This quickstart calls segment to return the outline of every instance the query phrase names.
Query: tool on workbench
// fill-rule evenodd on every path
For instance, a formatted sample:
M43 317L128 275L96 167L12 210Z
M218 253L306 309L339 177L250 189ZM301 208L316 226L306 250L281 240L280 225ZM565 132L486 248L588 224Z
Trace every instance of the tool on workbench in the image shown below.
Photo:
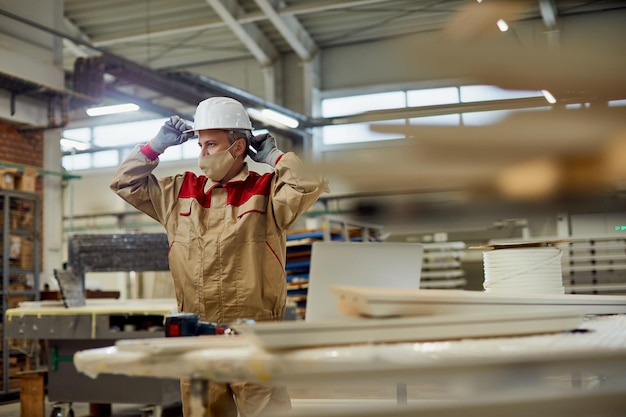
M233 335L237 333L227 324L220 323L201 321L199 315L192 313L187 313L183 312L166 316L165 325L165 337L180 337L204 335Z

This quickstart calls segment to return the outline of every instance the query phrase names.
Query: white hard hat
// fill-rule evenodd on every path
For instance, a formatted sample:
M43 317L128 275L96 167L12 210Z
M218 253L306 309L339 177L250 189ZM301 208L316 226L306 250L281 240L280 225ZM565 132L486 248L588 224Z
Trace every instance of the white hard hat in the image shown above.
M242 104L236 100L226 97L211 97L199 103L196 109L194 120L194 128L185 132L204 130L207 129L238 129L253 130L252 125L248 114Z

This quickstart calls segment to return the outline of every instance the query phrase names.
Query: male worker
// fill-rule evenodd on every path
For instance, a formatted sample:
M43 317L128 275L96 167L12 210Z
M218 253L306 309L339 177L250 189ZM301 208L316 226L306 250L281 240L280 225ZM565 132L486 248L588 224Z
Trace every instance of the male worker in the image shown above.
M170 242L169 259L179 311L197 313L203 321L228 323L241 318L263 321L280 321L284 318L286 299L286 230L328 189L326 179L305 174L300 159L292 152L284 153L278 149L274 138L268 134L253 136L251 121L243 106L236 100L224 97L213 97L200 102L196 110L193 129L177 116L172 116L147 144L135 148L116 171L110 188L128 202L164 225ZM211 417L237 416L237 408L242 417L254 416L290 407L290 400L285 388L270 387L244 383L219 384L210 382L209 387L209 409ZM198 176L191 172L156 179L152 172L158 164L158 157L168 146L180 145L196 133L200 150L198 165L205 175ZM247 154L256 162L268 164L275 169L263 175L250 170L245 160ZM181 381L184 415L189 416L189 382ZM256 152L249 151L250 144Z

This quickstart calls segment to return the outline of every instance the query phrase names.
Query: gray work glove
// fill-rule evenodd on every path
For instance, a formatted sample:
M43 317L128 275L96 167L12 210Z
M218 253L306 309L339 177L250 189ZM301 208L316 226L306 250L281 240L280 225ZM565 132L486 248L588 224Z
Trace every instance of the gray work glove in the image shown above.
M185 142L195 135L193 131L185 133L183 131L194 129L181 118L175 115L176 116L171 116L169 120L165 122L155 137L149 141L149 145L157 154L162 154L168 147L181 144Z
M284 153L276 148L276 139L267 133L252 137L250 141L251 145L256 152L249 151L249 155L254 161L268 164L273 167L276 165L278 158Z

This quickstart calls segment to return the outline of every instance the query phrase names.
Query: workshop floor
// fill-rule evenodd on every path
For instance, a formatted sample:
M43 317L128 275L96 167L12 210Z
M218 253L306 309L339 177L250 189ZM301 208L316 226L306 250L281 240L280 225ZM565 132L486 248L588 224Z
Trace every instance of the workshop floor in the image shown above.
M347 408L365 403L375 403L391 405L396 401L392 399L334 399L292 399L292 409L307 409L325 410L323 409L336 410L342 408ZM142 411L142 407L134 405L113 405L111 417L143 417ZM21 417L20 410L20 403L19 401L12 403L0 404L0 417ZM89 404L77 403L72 406L75 417L90 417L90 411ZM182 417L182 412L179 406L173 406L162 409L162 417ZM50 404L46 404L44 417L50 417L52 408ZM413 404L413 399L408 401Z
M381 386L366 384L360 386L353 384L327 384L323 386L303 384L288 386L292 402L292 409L314 408L318 410L343 408L365 403L394 404L399 400L398 394L410 403L417 402L439 401L443 398L441 390L427 384L405 386L405 390L403 394L394 383ZM113 404L111 417L143 417L143 406L139 405L119 404ZM0 404L0 417L21 417L19 399L15 402ZM72 407L75 417L90 417L90 407L88 403L73 403ZM163 408L161 417L182 417L181 405L173 405ZM53 408L52 404L46 401L44 417L49 417Z
M115 404L111 407L112 411L111 417L143 417L142 410L143 406L122 404ZM11 403L0 404L0 417L21 417L19 400ZM75 417L86 417L90 416L90 407L88 403L73 403L72 407ZM174 405L163 408L162 417L182 417L182 413L180 405ZM46 402L44 417L50 417L53 408L52 404Z

